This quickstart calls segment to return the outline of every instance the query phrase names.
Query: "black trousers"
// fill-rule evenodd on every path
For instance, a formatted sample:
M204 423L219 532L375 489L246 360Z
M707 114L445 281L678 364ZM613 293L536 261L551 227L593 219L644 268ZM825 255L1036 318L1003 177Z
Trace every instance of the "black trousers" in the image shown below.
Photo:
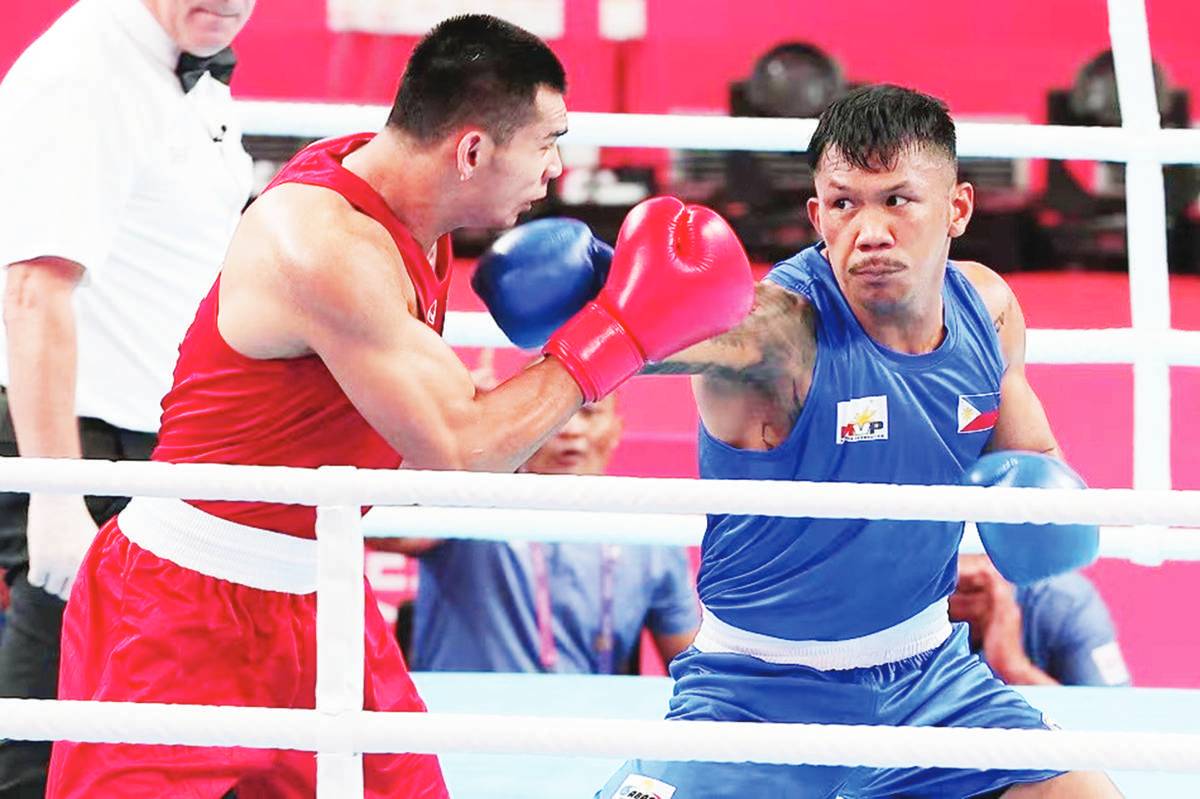
M0 567L4 567L12 595L4 631L0 639L0 697L54 699L57 695L61 627L65 602L27 582L28 565L25 535L28 495L0 491ZM50 742L0 741L0 799L44 799L51 746ZM80 431L84 458L120 460L148 460L155 444L155 435L116 428L98 419L80 419ZM6 394L0 388L0 456L18 455ZM88 510L99 525L115 514L127 503L128 498L86 497Z

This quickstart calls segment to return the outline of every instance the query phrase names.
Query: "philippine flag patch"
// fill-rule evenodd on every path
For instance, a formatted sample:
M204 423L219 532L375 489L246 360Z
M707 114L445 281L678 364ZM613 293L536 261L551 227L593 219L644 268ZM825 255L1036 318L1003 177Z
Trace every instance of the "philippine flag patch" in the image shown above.
M971 433L992 430L998 420L1000 396L998 392L966 395L959 395L957 415L958 421L958 433Z

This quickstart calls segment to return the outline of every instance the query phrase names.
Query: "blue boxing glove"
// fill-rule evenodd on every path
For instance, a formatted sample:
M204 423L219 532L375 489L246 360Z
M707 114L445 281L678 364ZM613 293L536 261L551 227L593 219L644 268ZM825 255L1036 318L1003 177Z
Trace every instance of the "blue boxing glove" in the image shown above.
M513 343L524 349L540 349L551 335L597 294L606 281L614 249L595 238L586 224L573 219L547 218L521 225L504 234L479 259L471 284L499 326Z
M1013 584L1022 585L1086 566L1097 558L1099 549L1099 531L1095 525L1077 524L1014 524L979 522L977 526L984 547L998 571ZM963 485L1054 488L1085 488L1085 482L1062 461L1043 454L1018 451L1001 451L984 455L963 474Z

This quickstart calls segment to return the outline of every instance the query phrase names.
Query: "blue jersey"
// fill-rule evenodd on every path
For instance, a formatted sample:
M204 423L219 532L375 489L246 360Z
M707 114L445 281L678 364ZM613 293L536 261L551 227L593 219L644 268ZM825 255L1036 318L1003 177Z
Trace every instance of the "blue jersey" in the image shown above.
M847 303L819 244L777 265L766 278L806 298L818 314L816 362L809 394L791 433L777 448L763 452L736 449L713 437L701 426L699 446L700 475L707 478L930 484L954 484L984 449L998 413L1000 379L1005 368L993 322L976 290L953 264L948 263L943 288L945 336L937 350L910 356L888 349L869 338ZM711 514L703 544L698 586L701 602L722 621L752 632L793 640L843 640L876 632L905 620L953 592L956 574L956 554L963 528L962 522L835 520Z
M421 557L414 620L414 636L410 666L415 670L492 671L535 672L545 670L539 659L539 624L536 606L536 578L529 545L481 540L447 540ZM621 674L637 671L634 657L643 627L657 634L672 635L694 631L700 622L686 551L673 547L625 546L615 549L610 605L614 671ZM596 544L545 543L545 575L551 608L557 672L595 673L601 671L597 647L604 611L601 545Z

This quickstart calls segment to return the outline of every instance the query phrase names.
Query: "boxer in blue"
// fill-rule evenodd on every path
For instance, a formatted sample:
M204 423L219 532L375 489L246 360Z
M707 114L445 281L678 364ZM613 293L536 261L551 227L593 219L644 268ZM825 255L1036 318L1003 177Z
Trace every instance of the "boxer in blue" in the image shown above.
M755 308L739 328L673 356L653 370L691 374L701 417L700 470L703 477L934 484L1081 485L1064 463L1043 409L1024 372L1025 323L1016 299L1002 278L980 264L948 262L950 242L965 231L973 209L973 187L957 180L954 124L941 101L890 85L854 91L823 114L809 148L817 190L807 209L822 242L777 265L757 289ZM961 523L804 519L716 515L709 518L698 579L704 619L694 644L670 665L676 684L668 719L1045 729L1044 717L970 654L965 627L948 622L947 598L954 588ZM600 797L654 796L661 799L881 797L1119 797L1104 774L911 768L890 769L632 761L603 788ZM1011 580L1023 581L1088 562L1096 553L1096 529L1082 526L980 525L996 566Z

